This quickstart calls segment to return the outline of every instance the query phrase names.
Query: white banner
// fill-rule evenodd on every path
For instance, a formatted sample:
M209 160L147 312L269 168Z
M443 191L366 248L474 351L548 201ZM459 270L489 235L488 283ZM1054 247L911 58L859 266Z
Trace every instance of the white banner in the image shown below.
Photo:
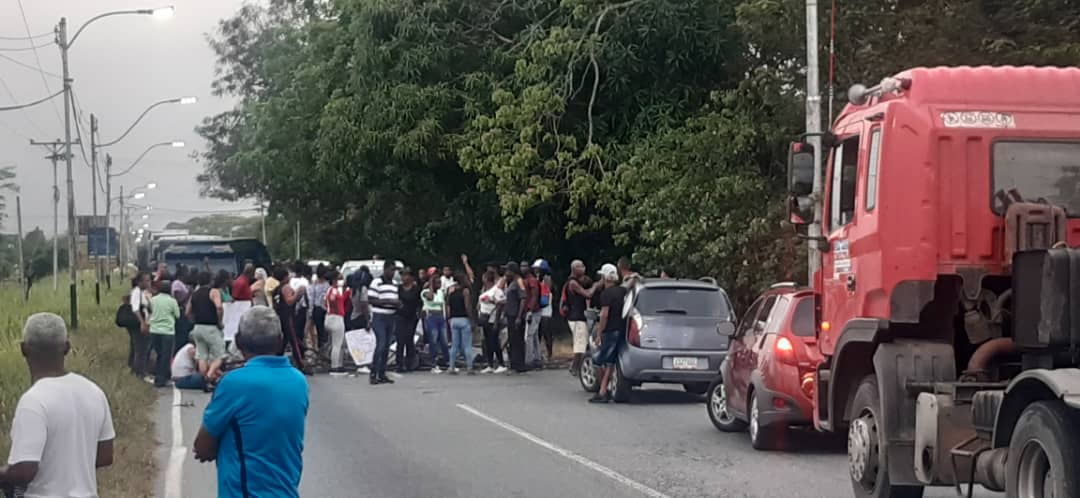
M238 330L238 325L243 314L252 307L252 301L232 301L223 304L223 321L224 327L223 332L225 341L233 341Z
M368 365L372 363L373 354L376 346L376 341L374 333L369 330L363 329L359 329L346 332L345 336L346 342L349 352L353 359L354 363L358 366Z

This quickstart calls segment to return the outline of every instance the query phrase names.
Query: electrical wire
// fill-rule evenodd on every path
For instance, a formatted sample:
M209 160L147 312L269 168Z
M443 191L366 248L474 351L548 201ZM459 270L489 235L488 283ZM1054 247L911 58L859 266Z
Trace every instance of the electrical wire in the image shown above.
M81 132L82 124L79 115L81 111L81 107L77 103L75 95L74 87L72 86L70 91L71 99L72 112L75 113L75 122L79 148L83 160L86 165L92 166L92 162L88 158L85 151L84 141L82 137L82 130Z
M51 93L51 90L45 77L45 73L41 63L37 48L32 48L37 66L41 76L42 81L47 91L46 93ZM17 0L18 5L23 23L28 37L32 36L30 30L25 11L22 4L22 0ZM64 121L54 101L50 101L55 114L61 123Z
M24 110L22 110L23 115L38 132L43 136L45 135L44 130L33 120L28 112ZM0 76L0 86L3 86L6 92L13 102L18 100L4 79ZM22 133L16 133L23 137ZM31 140L29 138L24 136L27 140Z
M62 94L64 90L61 90L51 95L32 102L10 106L0 106L0 111L8 111L22 109L30 107L50 100Z
M0 51L11 52L17 52L35 50L38 48L43 48L56 43L54 42L49 42L42 44L38 45L34 45L27 47L20 47L16 48L0 47Z
M37 67L32 66L23 62L3 54L0 54L0 59L7 60L15 64L25 68L39 73L44 76L48 76L53 77L58 79L62 79L62 76L53 72L45 71Z
M46 32L35 35L29 36L12 37L10 36L0 36L0 40L11 41L23 41L37 39L55 35L55 32Z

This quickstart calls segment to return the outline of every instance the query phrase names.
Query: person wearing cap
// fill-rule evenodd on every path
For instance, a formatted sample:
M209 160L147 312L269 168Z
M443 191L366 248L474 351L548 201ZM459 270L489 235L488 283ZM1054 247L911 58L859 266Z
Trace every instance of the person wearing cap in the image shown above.
M538 369L543 367L539 341L539 329L542 316L542 308L540 303L541 287L540 282L531 266L523 262L521 268L526 298L526 315L524 339L525 343L525 363L529 368Z
M526 300L526 295L519 265L513 261L506 265L505 278L506 283L505 300L503 311L507 323L510 364L511 371L517 373L523 373L528 370L526 363L524 328L527 313Z
M449 350L447 338L447 323L445 311L445 292L441 285L437 267L432 267L427 270L428 281L421 296L423 303L425 341L428 345L432 367L431 372L437 374L442 373L438 360L440 351L444 359L449 359Z
M216 461L218 485L217 497L232 498L267 496L297 498L302 473L305 421L309 405L309 387L303 374L291 366L288 359L279 355L283 336L278 315L270 307L254 307L245 312L239 321L236 343L246 362L244 366L227 374L218 385L203 415L202 425L194 442L194 456L200 462Z
M20 348L28 366L32 385L18 400L11 426L11 442L7 465L0 468L0 488L25 487L25 497L94 497L98 495L96 469L112 464L115 433L108 401L104 393L95 383L80 375L66 371L64 358L71 348L65 323L61 317L51 313L37 313L28 318L23 328Z
M626 320L621 313L628 290L626 287L619 285L620 278L618 270L614 265L606 264L601 269L601 275L605 283L605 288L599 298L601 308L599 328L601 333L594 344L598 349L594 357L593 362L599 370L599 391L589 401L593 403L608 403L610 394L608 388L611 376L618 358L618 353L626 327Z
M603 280L593 283L586 275L586 268L584 262L580 260L574 260L571 264L571 274L566 284L566 303L560 303L566 311L566 319L571 331L574 357L570 370L571 375L578 377L586 352L589 339L589 330L586 313L589 301L594 295L603 289Z

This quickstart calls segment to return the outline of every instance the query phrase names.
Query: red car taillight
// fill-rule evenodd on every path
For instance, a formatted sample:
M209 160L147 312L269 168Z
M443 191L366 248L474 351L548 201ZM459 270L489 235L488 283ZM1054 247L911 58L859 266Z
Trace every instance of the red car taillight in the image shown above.
M781 336L776 341L774 347L774 355L780 362L792 365L798 365L798 360L795 353L794 345L789 338Z
M630 344L636 347L640 347L641 341L641 329L642 327L640 314L635 311L632 313L628 329L627 339Z

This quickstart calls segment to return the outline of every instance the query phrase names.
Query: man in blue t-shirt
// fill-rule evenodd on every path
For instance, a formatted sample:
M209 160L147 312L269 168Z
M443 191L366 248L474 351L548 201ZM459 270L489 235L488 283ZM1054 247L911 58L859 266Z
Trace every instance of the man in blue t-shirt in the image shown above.
M217 386L212 399L204 413L203 422L194 445L194 455L200 462L217 461L218 498L275 497L297 498L302 469L302 457L305 422L309 402L307 382L303 374L291 366L287 358L278 355L283 339L279 318L270 307L254 307L244 314L240 321L236 343L246 360L245 366L226 375Z

